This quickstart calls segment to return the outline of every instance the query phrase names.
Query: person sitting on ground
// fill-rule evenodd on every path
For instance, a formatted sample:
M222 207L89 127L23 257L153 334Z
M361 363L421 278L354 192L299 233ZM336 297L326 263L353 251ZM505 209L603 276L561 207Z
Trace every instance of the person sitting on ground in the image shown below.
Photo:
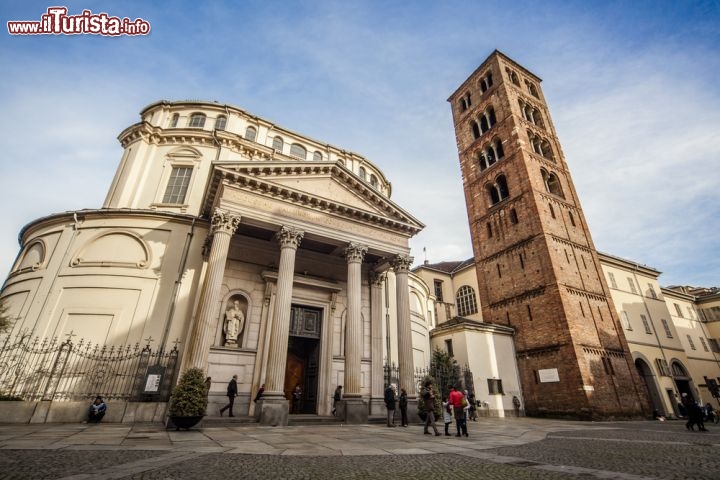
M91 405L89 409L88 418L88 423L98 423L101 421L105 414L107 407L101 396L97 396L94 401Z

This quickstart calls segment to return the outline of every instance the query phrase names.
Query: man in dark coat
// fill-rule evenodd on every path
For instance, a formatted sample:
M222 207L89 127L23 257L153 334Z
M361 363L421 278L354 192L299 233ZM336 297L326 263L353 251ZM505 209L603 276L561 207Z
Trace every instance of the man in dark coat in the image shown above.
M394 420L394 414L396 398L395 391L392 385L388 385L384 393L384 399L387 411L387 427L395 427Z
M233 412L233 408L234 400L237 395L237 375L233 375L233 376L227 387L227 394L229 401L227 405L220 409L220 414L222 417L224 410L229 410L229 417L234 417Z
M399 406L401 413L401 426L406 427L408 426L408 421L407 410L408 402L407 393L405 388L401 388L401 392L399 398Z

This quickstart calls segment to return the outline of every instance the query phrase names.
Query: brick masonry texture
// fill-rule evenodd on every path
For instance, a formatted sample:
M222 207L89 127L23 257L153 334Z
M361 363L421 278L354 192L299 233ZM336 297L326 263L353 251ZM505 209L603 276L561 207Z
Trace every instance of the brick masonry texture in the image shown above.
M587 418L634 417L650 414L646 391L637 373L600 267L600 263L540 87L540 79L499 52L494 52L462 85L450 98L458 148L484 320L513 326L516 330L515 340L526 411L530 415L545 415ZM500 141L505 155L488 168L482 168L478 155ZM538 378L538 370L557 368L561 382L541 383ZM501 176L507 181L507 197L493 203L489 190L501 183ZM496 122L493 126L472 127L492 108ZM533 122L523 112L521 105L533 109ZM492 75L492 85L483 92L482 83ZM540 142L543 154L536 153L532 138Z

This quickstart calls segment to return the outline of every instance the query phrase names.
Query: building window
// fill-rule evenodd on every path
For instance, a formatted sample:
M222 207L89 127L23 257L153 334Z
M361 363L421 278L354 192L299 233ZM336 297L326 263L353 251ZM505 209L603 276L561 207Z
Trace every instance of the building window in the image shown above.
M637 294L637 290L634 282L632 278L631 277L627 277L628 284L630 288L631 293L636 294Z
M461 98L460 103L461 111L465 111L472 105L470 92L466 93L464 97Z
M170 176L162 201L163 204L183 204L185 200L191 177L193 168L191 167L173 167Z
M364 167L360 167L359 170L358 176L364 181L366 178L366 171Z
M524 263L523 254L521 253L518 254L519 258L521 269L523 269L525 268Z
M700 336L700 338L699 336L700 342L705 352L709 352L709 350L706 342L704 337Z
M275 136L273 139L272 148L278 152L282 153L284 145L283 139L279 136Z
M504 175L500 175L496 178L495 183L486 185L486 189L488 193L491 205L494 205L509 197L509 192L506 179Z
M502 384L502 379L487 379L488 385L488 390L489 394L494 395L504 395Z
M456 295L456 301L459 316L465 316L477 313L477 306L474 288L465 285L460 287Z
M249 125L246 129L244 138L247 140L252 141L256 141L257 135L257 131L254 127L250 126Z
M544 129L544 123L541 115L539 110L533 106L520 99L518 101L521 112L524 119L532 124Z
M518 216L516 211L514 208L510 210L510 220L512 224L518 224Z
M549 204L549 211L551 215L551 216L554 220L556 217L556 213L555 215L554 209L552 205L553 204Z
M170 127L173 128L177 127L179 119L179 114L177 113L175 113L172 117L170 124Z
M496 265L497 270L498 278L502 278L501 269L501 268L498 262Z
M526 307L528 315L528 319L529 321L533 321L533 318L531 309L530 305L526 305Z
M691 335L687 334L687 338L689 345L692 350L696 350L696 348L692 339Z
M193 113L190 118L189 124L188 126L192 128L203 128L205 123L206 117L206 115L202 113Z
M446 339L445 341L446 351L449 356L452 357L454 356L452 340L450 339Z
M440 280L434 280L434 290L435 296L438 302L443 302L443 288L442 290L443 282Z
M488 238L492 238L493 237L493 233L492 226L490 222L489 221L486 225Z
M482 93L484 93L493 85L492 72L488 72L480 81L480 88Z
M504 157L504 150L500 139L496 138L488 145L481 150L478 154L478 161L480 166L480 170L483 171L491 166Z
M321 152L317 151L316 150L313 154L313 161L322 161L322 156Z
M508 68L506 68L506 72L508 77L513 84L517 86L520 86L520 82L517 74L512 70Z
M218 130L225 130L227 122L227 117L223 115L216 117L215 125L215 129Z
M573 212L568 212L569 218L572 226L575 227L576 225L574 217L572 213Z
M562 188L558 177L554 172L549 172L545 169L541 169L541 174L547 192L552 194L564 198Z
M553 152L549 142L529 130L527 133L533 152L553 162L555 161Z
M536 86L532 83L528 81L525 81L528 90L531 95L537 98L539 98L539 94Z
M651 298L656 299L658 298L656 293L654 289L652 284L648 283L648 294Z
M667 338L673 338L672 332L666 319L661 319L661 322L662 324Z
M495 112L493 107L490 107L482 113L479 119L479 131L480 135L484 134L492 128L496 123L496 117Z
M581 314L584 318L585 316L584 308L582 302L579 302L580 310L581 310Z
M708 339L709 345L712 352L716 353L720 353L720 341L719 343L717 339Z
M632 331L632 327L631 325L626 311L621 311L621 318L623 326L626 330L631 331Z
M610 281L611 287L616 289L618 288L617 285L614 274L612 272L608 272L608 276Z
M674 303L674 306L678 317L684 318L683 314L680 307L677 303Z
M475 139L477 139L481 136L480 128L477 122L473 121L472 120L471 125L474 140Z
M298 144L292 144L290 150L290 156L303 160L306 160L307 156L307 152L305 148L302 146Z
M646 316L642 314L640 316L646 333L649 334L653 333L652 332L650 324Z
M672 376L671 373L670 369L666 360L659 358L657 358L655 362L656 364L657 369L661 376L665 376L669 377Z
M370 184L372 187L377 189L378 185L378 181L376 176L373 174L371 174L370 177Z
M694 319L693 311L691 307L689 306L687 306L688 318L693 319Z

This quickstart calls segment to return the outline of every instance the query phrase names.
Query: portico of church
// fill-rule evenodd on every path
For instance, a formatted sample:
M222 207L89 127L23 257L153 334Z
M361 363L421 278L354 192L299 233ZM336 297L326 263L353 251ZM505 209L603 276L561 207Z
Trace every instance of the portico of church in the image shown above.
M408 239L421 225L382 197L357 190L358 182L339 165L313 165L305 162L290 169L270 169L258 164L216 166L205 208L212 221L206 249L207 260L198 304L192 320L183 365L204 368L213 379L218 403L224 401L224 386L232 375L238 374L239 396L237 411L256 415L262 424L286 425L290 413L330 414L335 386L343 385L343 414L347 422L366 423L368 414L382 413L383 365L394 357L399 365L401 386L414 396L414 361L408 280L410 263ZM229 308L243 310L244 325L237 337L227 342L225 324ZM383 293L387 282L393 282L392 316ZM288 397L297 384L303 394L299 405L289 404ZM260 385L265 385L264 396L257 404L252 401ZM391 329L388 317L396 320ZM289 185L302 185L302 190Z

